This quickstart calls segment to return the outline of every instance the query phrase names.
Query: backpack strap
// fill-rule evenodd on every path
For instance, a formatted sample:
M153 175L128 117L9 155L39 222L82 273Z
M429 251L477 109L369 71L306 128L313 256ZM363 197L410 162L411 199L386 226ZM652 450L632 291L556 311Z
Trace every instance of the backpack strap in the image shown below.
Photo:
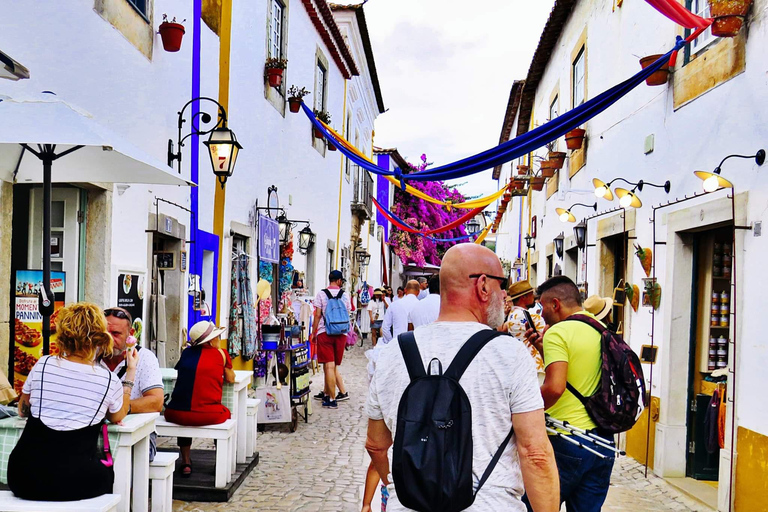
M329 290L328 289L324 289L322 290L330 301L333 297Z
M602 338L608 330L607 327L597 320L586 315L575 314L570 316L565 320L570 321L576 321L584 323L592 327L600 333ZM587 400L573 385L566 381L566 387L582 404L586 406Z
M343 297L344 291L343 289L340 289L338 295L337 294L336 299L341 299Z
M512 427L509 432L505 439L499 447L493 457L491 461L486 468L478 484L477 490L475 492L475 496L480 490L485 482L489 477L496 465L500 459L514 432L514 427Z
M409 331L398 335L398 341L411 381L427 376L422 362L421 356L412 331Z
M489 342L499 336L508 334L490 329L483 329L472 336L461 348L446 371L444 375L449 378L459 381L461 377L471 362L483 347Z

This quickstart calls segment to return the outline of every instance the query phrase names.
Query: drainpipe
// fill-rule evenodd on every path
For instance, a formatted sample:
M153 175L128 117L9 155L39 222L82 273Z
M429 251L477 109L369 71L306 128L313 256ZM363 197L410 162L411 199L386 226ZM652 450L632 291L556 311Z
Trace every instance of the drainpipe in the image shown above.
M192 73L192 83L191 98L200 98L201 39L201 22L202 0L194 0L193 8ZM199 214L199 188L195 186L190 188L190 200L192 213L190 221L192 240L199 240L199 226L198 222ZM191 152L191 171L190 180L197 185L199 181L199 135L194 134L191 138L190 148ZM190 251L190 275L202 275L202 249L196 242ZM188 317L187 321L188 329L198 320L199 314L194 309L194 297L189 296L188 301ZM191 106L191 119L195 119L200 111L199 102L193 102Z
M344 176L344 158L340 158L339 196L338 203L337 226L336 243L334 255L334 269L338 269L340 238L340 234L343 186ZM344 91L342 125L342 135L345 139L349 135L345 133L346 121L347 97L347 80L344 80Z

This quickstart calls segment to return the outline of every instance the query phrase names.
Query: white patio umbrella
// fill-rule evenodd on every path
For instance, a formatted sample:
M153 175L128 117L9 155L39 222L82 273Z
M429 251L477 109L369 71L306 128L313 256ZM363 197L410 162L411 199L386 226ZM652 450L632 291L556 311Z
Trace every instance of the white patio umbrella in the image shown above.
M134 183L194 186L166 165L129 143L126 139L98 123L90 114L64 101L50 92L36 96L14 98L0 94L0 180L16 183L43 183L43 241L51 239L51 183ZM50 288L50 243L43 243L43 287L40 299L40 310L43 316L44 353L49 353L50 319L53 310L53 298Z

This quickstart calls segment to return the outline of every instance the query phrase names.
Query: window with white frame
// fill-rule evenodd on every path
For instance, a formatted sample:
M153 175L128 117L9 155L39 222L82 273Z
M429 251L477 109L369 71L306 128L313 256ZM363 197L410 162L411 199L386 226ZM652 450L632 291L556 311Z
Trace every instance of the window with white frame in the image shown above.
M326 111L326 100L327 78L327 69L319 59L317 61L315 91L315 109L319 111Z
M557 108L558 110L558 96L556 95L553 100L549 107L549 121L554 120L558 115ZM550 151L557 151L558 145L558 139L555 139L550 145Z
M695 54L703 49L718 39L712 35L711 28L707 28L703 33L692 42L686 54L688 56ZM711 16L709 4L708 0L686 0L687 7L690 11L703 18L710 18ZM690 35L691 29L686 30L686 35Z
M283 53L282 47L283 41L283 26L285 10L284 4L279 0L271 0L271 12L269 38L269 58L283 58Z
M584 103L586 94L585 89L586 85L585 80L585 47L582 47L572 65L572 92L573 106L574 108Z

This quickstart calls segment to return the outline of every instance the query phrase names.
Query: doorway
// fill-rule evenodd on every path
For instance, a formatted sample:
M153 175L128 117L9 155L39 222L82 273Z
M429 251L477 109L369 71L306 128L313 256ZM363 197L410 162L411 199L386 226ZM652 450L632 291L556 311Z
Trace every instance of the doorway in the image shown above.
M622 232L617 234L600 239L600 265L602 278L600 282L599 293L601 297L611 297L615 299L614 293L617 287L623 288L626 282L628 237L627 232ZM614 301L611 319L617 333L622 335L625 322L625 312L624 301Z

